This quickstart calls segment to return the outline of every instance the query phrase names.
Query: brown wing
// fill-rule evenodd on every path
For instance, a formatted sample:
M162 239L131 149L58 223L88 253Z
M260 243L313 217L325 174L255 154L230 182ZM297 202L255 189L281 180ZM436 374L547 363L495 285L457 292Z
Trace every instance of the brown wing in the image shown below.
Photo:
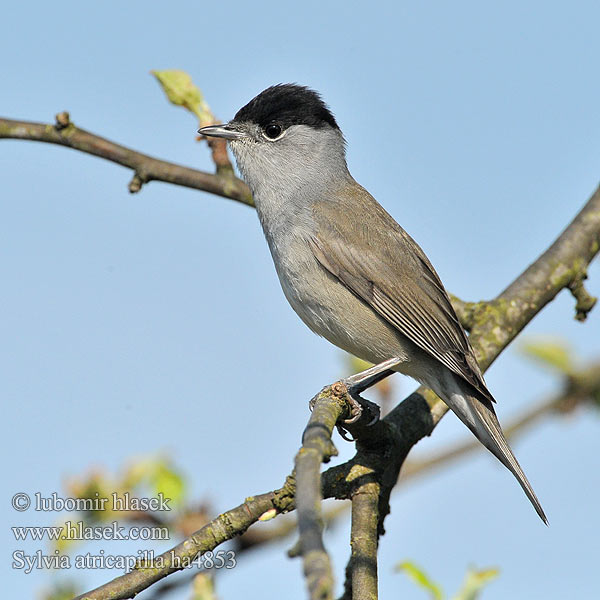
M357 202L356 187L345 187L334 202L320 204L318 213L314 213L318 229L311 241L313 253L321 265L411 341L480 391L489 400L494 401L486 386L466 334L459 321L438 275L420 247L363 188L358 188L362 202Z

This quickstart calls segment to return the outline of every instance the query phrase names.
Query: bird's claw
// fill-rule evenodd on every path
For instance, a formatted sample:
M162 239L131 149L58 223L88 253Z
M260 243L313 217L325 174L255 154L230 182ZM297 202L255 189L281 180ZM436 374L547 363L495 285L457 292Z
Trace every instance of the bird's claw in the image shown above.
M350 392L347 401L350 406L350 417L342 422L347 425L355 424L363 415L365 409L370 412L373 416L366 426L369 427L375 424L379 420L380 412L380 407L375 403L363 398L357 394Z
M372 418L365 426L370 427L379 421L380 415L380 407L376 404L362 397L357 394L349 393L347 399L350 409L350 417L337 424L336 427L340 435L344 440L352 442L357 440L347 431L346 426L351 425L359 421L364 414L365 410L372 414Z
M355 440L357 439L350 435L347 431L340 423L336 424L336 428L339 434L345 441L352 442L357 441Z

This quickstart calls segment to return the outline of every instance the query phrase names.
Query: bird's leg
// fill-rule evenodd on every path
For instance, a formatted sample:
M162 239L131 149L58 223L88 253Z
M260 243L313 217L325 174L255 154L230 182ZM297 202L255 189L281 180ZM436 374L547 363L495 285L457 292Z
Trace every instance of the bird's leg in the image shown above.
M393 368L406 360L394 357L384 361L356 374L343 379L342 382L345 384L349 391L358 394L394 373Z
M349 402L351 409L351 415L349 419L344 420L344 424L351 424L356 422L361 416L365 407L373 413L373 419L369 422L369 426L375 423L379 420L380 410L378 405L361 397L359 394L395 372L391 369L404 361L402 359L394 357L356 374L341 380L348 390Z

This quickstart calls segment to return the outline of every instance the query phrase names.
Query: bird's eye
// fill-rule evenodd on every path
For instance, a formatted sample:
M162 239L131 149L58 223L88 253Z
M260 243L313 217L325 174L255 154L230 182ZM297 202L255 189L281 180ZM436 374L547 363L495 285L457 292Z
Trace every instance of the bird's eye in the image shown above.
M268 139L274 140L280 136L282 132L282 128L279 124L275 123L271 123L265 127L264 131L265 135Z

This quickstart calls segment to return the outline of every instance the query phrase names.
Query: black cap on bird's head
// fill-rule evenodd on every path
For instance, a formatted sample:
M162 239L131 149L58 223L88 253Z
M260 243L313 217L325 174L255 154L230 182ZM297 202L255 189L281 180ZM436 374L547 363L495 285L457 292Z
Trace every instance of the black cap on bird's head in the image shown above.
M257 125L260 129L265 130L267 139L276 139L289 127L293 125L303 125L318 129L329 127L339 131L339 127L333 115L325 103L317 92L307 87L294 84L277 84L264 90L238 111L233 120L225 125L200 128L199 133L209 136L220 137L230 140L240 139L247 136L239 130L238 125L246 123Z
M264 127L275 120L285 127L300 124L318 128L328 125L339 130L336 120L333 115L318 93L307 87L294 84L279 84L267 88L238 111L234 118L235 122L252 122Z

